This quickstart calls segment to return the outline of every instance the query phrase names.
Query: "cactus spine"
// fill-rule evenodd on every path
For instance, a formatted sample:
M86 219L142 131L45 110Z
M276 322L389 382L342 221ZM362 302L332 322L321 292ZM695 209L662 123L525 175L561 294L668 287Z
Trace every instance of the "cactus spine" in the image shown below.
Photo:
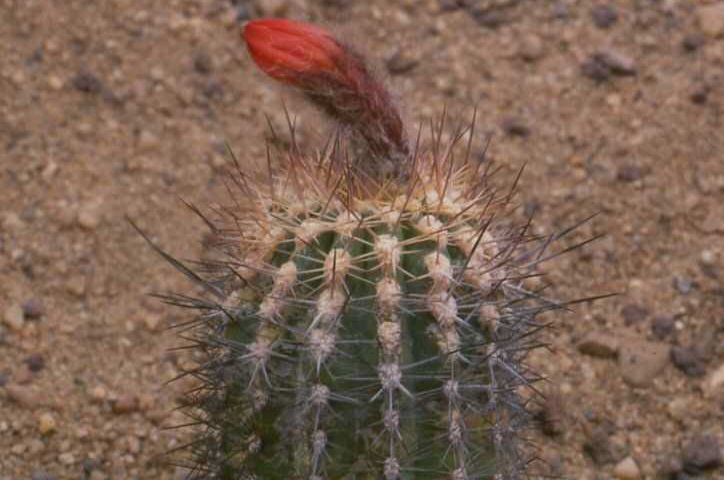
M238 189L233 206L214 210L218 219L206 219L217 239L218 260L205 263L205 275L195 273L174 260L176 266L211 292L208 300L169 295L168 302L203 310L187 338L203 353L197 368L189 372L201 379L200 387L190 394L189 414L201 425L193 446L195 478L282 480L361 479L389 480L518 478L526 466L518 435L528 418L518 390L536 380L522 362L527 351L535 347L540 311L559 307L524 288L524 281L542 259L547 242L534 242L525 225L511 226L509 216L511 192L500 192L490 186L488 172L479 162L468 160L470 147L460 140L470 131L460 131L446 147L441 140L442 125L433 129L432 148L408 147L397 112L359 58L322 29L298 22L275 20L248 23L244 35L253 59L266 73L298 88L341 124L340 132L320 153L305 156L294 146L278 156L279 167L259 181L238 168L232 177ZM359 161L350 159L349 136L366 146Z

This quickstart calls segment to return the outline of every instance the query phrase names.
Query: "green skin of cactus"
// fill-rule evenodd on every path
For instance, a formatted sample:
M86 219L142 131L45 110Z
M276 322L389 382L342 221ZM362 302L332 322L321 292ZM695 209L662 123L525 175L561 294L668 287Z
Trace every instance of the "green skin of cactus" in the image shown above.
M216 469L218 478L295 479L457 479L490 478L501 471L501 459L496 460L496 432L505 427L505 416L496 405L495 340L496 323L506 299L501 286L509 268L500 261L506 242L492 233L485 202L450 185L419 190L388 201L360 202L355 212L321 195L302 209L294 199L262 207L266 232L235 239L258 256L249 255L238 263L247 266L256 260L252 284L230 308L242 307L221 336L232 365L224 380L219 406L206 408L218 427Z

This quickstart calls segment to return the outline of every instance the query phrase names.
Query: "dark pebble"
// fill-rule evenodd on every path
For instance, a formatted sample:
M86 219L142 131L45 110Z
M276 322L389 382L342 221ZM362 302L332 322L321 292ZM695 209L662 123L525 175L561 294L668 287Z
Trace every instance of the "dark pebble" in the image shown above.
M405 54L401 51L398 51L387 60L386 65L389 72L393 74L404 74L414 69L419 64L418 60Z
M609 433L602 427L595 427L583 444L583 452L591 458L595 464L599 466L616 462L619 456L616 451L616 449L609 437Z
M45 361L42 355L36 353L29 356L25 359L25 362L31 372L38 372L45 368Z
M619 181L628 182L632 182L640 179L644 177L644 172L642 168L637 165L627 164L622 166L617 170L616 177Z
M708 86L704 85L698 87L694 89L690 95L690 99L694 104L701 105L707 102L710 90Z
M700 435L693 438L685 447L683 453L683 459L684 471L689 473L696 474L704 470L708 470L716 468L722 465L722 459L720 446L717 438L711 435Z
M33 297L23 302L21 306L24 313L25 319L38 319L45 315L46 311L45 306L42 300L36 297Z
M582 63L581 70L584 75L598 82L602 82L608 80L611 76L612 73L610 67L596 59L594 55Z
M517 117L508 117L501 122L501 127L506 134L512 136L516 136L525 137L530 134L530 129L523 120Z
M674 330L675 325L675 321L673 317L669 316L662 315L654 317L651 323L651 328L652 332L657 339L662 340L669 336Z
M96 76L89 72L81 71L74 76L71 81L72 85L78 90L82 92L96 94L103 91L103 85L100 79Z
M622 310L622 315L624 319L624 325L629 326L639 323L644 320L648 317L649 313L648 309L642 306L634 304L629 304L624 306Z
M212 70L213 66L212 61L209 55L204 52L199 52L194 55L193 60L193 65L194 69L197 73L204 74L209 74Z
M7 373L3 371L0 371L0 387L1 387L5 386L8 382L9 378Z
M690 277L683 275L679 275L674 277L673 284L674 288L679 292L683 294L686 294L690 292L694 286L694 282Z
M696 50L703 45L707 41L704 35L697 33L693 34L688 34L683 38L682 42L682 46L685 51L692 52Z
M608 5L596 5L591 10L591 15L595 25L600 28L607 28L613 25L617 21L618 17L616 10L612 7Z
M692 376L703 376L706 372L706 363L704 358L693 348L681 346L675 346L671 348L670 355L672 363L679 369L687 375Z
M496 10L486 10L484 11L478 11L473 13L473 16L479 25L483 27L488 28L494 29L499 27L506 23L507 19L504 13Z

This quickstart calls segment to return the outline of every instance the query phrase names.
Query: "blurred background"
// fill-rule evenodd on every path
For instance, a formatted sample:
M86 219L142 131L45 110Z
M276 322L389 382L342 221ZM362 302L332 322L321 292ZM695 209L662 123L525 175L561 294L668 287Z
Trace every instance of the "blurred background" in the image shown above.
M571 235L570 244L601 232L607 236L545 266L556 298L570 299L618 291L618 297L573 307L572 312L556 315L548 350L535 351L530 363L548 377L528 436L537 444L547 474L574 479L724 478L724 126L724 2L671 0L166 0L47 1L0 0L0 419L0 479L182 479L186 470L170 465L165 453L188 442L189 431L165 428L186 421L173 407L186 382L166 384L190 359L171 348L180 342L165 326L187 315L146 296L150 291L195 293L195 288L154 253L125 220L131 218L167 251L184 260L203 255L204 225L180 200L203 206L228 200L223 181L228 158L225 141L249 169L265 161L266 116L285 139L284 103L298 119L301 146L318 147L329 129L314 110L274 85L252 66L238 32L243 21L263 16L303 19L326 25L369 56L379 75L387 80L412 132L447 109L450 126L469 122L477 105L476 153L492 138L487 153L511 178L525 164L519 190L520 216L534 215L536 233L557 231L598 211L598 215Z

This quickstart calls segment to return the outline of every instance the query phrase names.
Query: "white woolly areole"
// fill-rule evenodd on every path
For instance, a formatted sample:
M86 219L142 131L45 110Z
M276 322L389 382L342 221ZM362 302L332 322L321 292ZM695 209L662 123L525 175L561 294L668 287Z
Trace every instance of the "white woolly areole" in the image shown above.
M427 299L427 306L430 311L443 331L447 330L453 327L457 318L457 303L454 297L450 293L443 291L444 292L431 293Z
M399 323L386 321L379 324L377 333L378 339L383 351L386 356L394 356L396 359L400 354L400 345L401 331Z
M424 258L424 262L427 269L432 280L433 284L431 289L431 293L441 292L449 289L453 276L453 272L450 260L445 254L438 252L433 252L428 254Z
M384 234L378 237L374 246L375 253L384 273L388 275L394 275L399 264L400 253L399 248L399 241L395 236Z
M398 308L401 296L401 290L400 286L395 279L389 277L385 277L377 283L376 290L376 299L381 312L384 316L392 316Z

